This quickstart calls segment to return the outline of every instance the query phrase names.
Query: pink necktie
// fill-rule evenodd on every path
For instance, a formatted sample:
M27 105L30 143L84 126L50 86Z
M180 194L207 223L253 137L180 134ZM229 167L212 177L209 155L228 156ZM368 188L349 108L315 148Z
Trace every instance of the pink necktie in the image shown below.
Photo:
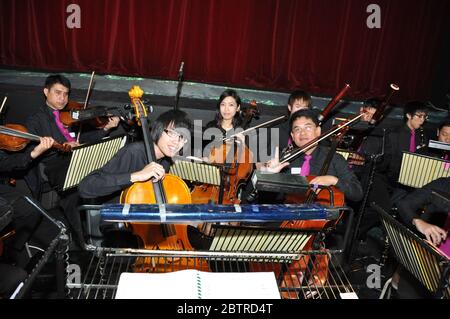
M414 153L416 149L415 134L415 130L411 130L411 135L410 140L409 151L412 153Z
M64 136L68 142L75 142L75 138L72 137L69 132L64 126L60 119L60 114L58 110L54 110L53 113L53 114L55 118L56 125L57 125L60 131Z
M301 168L301 176L306 176L310 174L310 161L312 157L312 155L305 155L305 158Z
M444 170L449 170L450 166L450 163L445 163L444 166ZM444 157L444 160L448 160L448 155L447 153Z
M292 145L292 140L290 136L287 143L288 146Z

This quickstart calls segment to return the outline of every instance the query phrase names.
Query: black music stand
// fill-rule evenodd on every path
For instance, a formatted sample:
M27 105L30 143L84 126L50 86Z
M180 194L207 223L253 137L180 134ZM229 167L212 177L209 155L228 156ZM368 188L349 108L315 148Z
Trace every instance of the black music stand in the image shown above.
M60 221L58 221L53 218L37 203L32 199L27 196L21 196L26 201L57 227L59 228L59 233L46 249L44 255L39 260L24 282L20 283L11 297L11 299L19 299L23 298L30 288L36 278L50 258L50 257L54 252L56 259L56 267L55 271L56 277L57 298L61 299L65 297L65 286L66 282L65 273L66 273L64 256L68 249L69 239L66 226Z
M309 183L307 179L303 176L291 174L275 173L271 173L259 172L257 171L252 178L252 182L255 188L260 191L263 191L279 193L286 193L305 194L309 188Z
M388 214L380 207L372 203L373 208L379 213L383 225L387 233L387 237L397 260L408 272L416 278L421 285L437 298L446 299L450 299L450 260L432 246L422 239L401 223ZM386 282L382 292L382 297L392 281L392 278Z

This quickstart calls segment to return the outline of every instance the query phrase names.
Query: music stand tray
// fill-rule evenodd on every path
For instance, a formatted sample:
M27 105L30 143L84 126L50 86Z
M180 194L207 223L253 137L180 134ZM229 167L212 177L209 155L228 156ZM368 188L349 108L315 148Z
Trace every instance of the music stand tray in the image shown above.
M275 192L280 193L288 193L305 194L309 187L309 182L304 176L287 174L279 173L272 173L256 172L252 178L252 182L256 189L260 191Z

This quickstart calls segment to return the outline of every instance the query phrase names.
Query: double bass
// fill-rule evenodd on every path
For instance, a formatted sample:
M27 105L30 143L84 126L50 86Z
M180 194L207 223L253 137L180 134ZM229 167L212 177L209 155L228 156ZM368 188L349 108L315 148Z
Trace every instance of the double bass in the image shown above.
M191 196L189 188L182 179L174 175L166 174L163 179L156 182L148 181L135 183L123 191L120 197L120 203L145 204L162 204L166 203L175 204L187 204L191 203ZM186 225L158 224L148 224L132 223L131 226L133 232L140 240L142 247L146 249L157 250L193 250L188 238ZM136 119L138 119L143 132L145 148L149 164L156 160L155 152L152 139L149 133L147 110L140 99L143 93L142 89L137 86L133 86L129 92L136 114ZM140 260L135 263L135 271L146 271L150 268L163 267L167 265L154 265L148 256L144 260ZM189 264L183 264L181 261L177 266L184 268L193 266Z

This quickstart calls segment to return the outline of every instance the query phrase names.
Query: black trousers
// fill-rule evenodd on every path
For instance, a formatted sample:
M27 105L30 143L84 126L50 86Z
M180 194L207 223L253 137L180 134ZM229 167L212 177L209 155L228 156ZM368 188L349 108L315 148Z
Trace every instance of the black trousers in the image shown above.
M21 268L13 266L8 264L0 263L0 298L8 298L15 290L20 283L20 282L24 281L27 276L27 272Z
M42 216L42 214L38 211L24 199L21 193L17 191L14 187L6 185L0 185L0 197L5 199L7 204L12 211L12 226L15 230L16 234L12 238L8 245L17 250L21 250L27 241L33 240L33 243L44 249L47 248L50 243L57 235L59 230L56 226Z

